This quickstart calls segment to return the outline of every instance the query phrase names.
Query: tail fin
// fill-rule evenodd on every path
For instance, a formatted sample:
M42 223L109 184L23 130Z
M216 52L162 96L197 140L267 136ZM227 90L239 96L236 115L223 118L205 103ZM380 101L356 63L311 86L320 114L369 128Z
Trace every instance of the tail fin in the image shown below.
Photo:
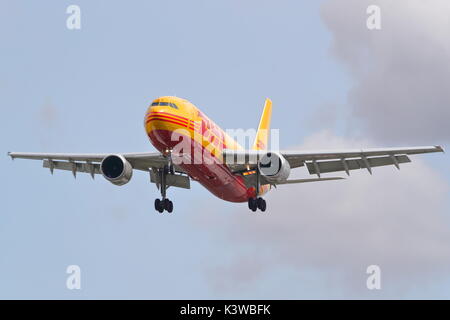
M272 111L272 101L268 98L266 98L264 107L262 115L260 121L257 133L252 149L255 150L263 150L267 149L268 144L268 140L270 128L270 124Z

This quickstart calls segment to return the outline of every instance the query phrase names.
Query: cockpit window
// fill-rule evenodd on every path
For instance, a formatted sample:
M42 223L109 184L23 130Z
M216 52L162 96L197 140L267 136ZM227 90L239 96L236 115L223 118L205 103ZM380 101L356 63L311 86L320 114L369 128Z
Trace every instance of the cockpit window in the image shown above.
M179 109L177 105L175 103L163 102L154 102L150 105L153 106L169 106L175 109Z

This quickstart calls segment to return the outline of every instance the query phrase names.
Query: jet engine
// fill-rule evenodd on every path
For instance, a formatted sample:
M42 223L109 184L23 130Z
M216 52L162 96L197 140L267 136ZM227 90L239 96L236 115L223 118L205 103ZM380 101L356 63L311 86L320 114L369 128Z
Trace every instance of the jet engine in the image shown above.
M103 177L112 183L119 186L123 185L127 183L131 180L133 169L130 163L121 155L107 155L102 161L100 166Z
M281 154L274 152L268 152L261 157L258 163L258 168L261 175L268 181L275 184L286 181L289 176L290 172L290 166L288 162Z

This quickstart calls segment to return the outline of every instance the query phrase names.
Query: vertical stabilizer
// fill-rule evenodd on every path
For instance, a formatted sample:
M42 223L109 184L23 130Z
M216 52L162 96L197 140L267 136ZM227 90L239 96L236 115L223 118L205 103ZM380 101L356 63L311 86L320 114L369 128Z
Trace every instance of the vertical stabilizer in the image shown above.
M268 98L266 98L264 107L262 115L259 124L258 129L254 143L252 149L255 150L263 150L267 149L268 145L268 141L270 129L271 116L272 112L272 101Z

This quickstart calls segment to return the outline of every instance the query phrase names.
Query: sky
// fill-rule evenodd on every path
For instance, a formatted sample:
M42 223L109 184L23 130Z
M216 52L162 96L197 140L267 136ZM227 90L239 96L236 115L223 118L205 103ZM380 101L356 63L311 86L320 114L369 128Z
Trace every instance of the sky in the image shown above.
M175 95L191 101L224 129L256 128L266 96L273 100L272 128L280 129L281 149L307 149L429 145L449 145L450 65L450 5L447 0L408 0L236 1L83 1L45 2L0 0L0 86L2 169L0 229L0 299L341 299L450 298L450 168L446 153L416 156L398 172L395 168L375 168L373 176L363 171L354 173L344 181L282 186L266 195L268 210L263 214L253 214L246 205L222 202L193 181L191 190L169 188L169 196L174 202L174 214L156 214L152 202L160 194L144 172L136 172L129 184L118 188L98 175L93 182L89 175L78 174L75 181L70 172L56 172L52 177L39 161L13 160L6 156L7 151L49 152L132 152L155 151L145 134L143 120L148 104L158 96ZM381 30L367 30L367 6L374 4L381 8ZM66 7L74 4L81 8L81 30L68 30ZM68 265L78 265L81 270L81 290L69 290L66 286ZM381 270L381 290L367 290L367 266L378 265ZM309 176L304 167L293 174L302 177Z

